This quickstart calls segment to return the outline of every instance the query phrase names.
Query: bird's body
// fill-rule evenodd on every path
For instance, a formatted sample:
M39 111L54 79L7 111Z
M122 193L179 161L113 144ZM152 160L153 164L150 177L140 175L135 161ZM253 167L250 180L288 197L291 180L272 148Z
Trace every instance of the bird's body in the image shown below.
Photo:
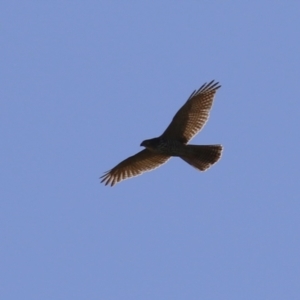
M148 149L153 153L162 154L170 156L179 156L185 153L186 153L186 145L177 140L173 139L168 139L161 137L157 137L159 138L155 138L148 140L146 140L141 143L141 146L143 146Z
M123 161L102 176L102 181L112 186L117 182L156 168L167 161L171 157L179 157L197 169L203 171L207 169L213 164L218 161L221 156L222 150L222 145L187 145L188 141L196 134L200 131L206 122L209 116L209 111L212 105L213 99L216 91L220 86L213 81L208 84L204 84L199 90L193 92L187 101L175 115L172 121L162 135L156 138L142 141L141 145L146 148L135 155L128 158Z

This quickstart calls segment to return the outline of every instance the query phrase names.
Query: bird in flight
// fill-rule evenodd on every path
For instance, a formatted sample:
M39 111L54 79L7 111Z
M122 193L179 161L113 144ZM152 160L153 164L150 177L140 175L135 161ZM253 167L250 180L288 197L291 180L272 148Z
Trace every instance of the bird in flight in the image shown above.
M124 160L100 177L106 185L110 184L112 186L121 181L154 169L165 163L172 157L179 157L192 166L201 171L205 171L220 159L222 152L222 145L194 145L186 144L203 128L209 117L209 112L211 108L216 91L221 87L218 82L211 81L211 82L203 84L200 88L192 93L186 102L175 115L166 130L158 137L142 141L140 145L146 148L136 154Z

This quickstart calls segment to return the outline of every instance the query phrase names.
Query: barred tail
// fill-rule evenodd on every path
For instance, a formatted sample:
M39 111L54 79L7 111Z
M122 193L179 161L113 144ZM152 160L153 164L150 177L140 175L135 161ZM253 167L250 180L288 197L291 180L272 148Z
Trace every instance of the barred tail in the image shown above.
M182 158L187 163L201 171L205 171L206 170L220 159L222 152L223 149L221 145L186 145L187 149L187 155L181 156L179 157Z

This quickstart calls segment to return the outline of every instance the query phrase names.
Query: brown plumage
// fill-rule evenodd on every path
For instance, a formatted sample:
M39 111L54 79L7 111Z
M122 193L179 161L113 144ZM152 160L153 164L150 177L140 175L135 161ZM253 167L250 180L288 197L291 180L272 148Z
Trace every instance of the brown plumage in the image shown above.
M181 158L189 164L201 171L204 171L221 158L222 149L222 145L187 145L187 142L191 140L203 127L207 121L216 91L220 86L217 82L211 81L210 83L202 85L199 89L194 91L185 103L174 116L170 124L160 137L143 141L140 145L147 148L124 160L113 168L105 173L101 178L105 185L110 184L111 186L125 179L139 175L144 172L152 170L158 167L164 163L172 156L176 156Z

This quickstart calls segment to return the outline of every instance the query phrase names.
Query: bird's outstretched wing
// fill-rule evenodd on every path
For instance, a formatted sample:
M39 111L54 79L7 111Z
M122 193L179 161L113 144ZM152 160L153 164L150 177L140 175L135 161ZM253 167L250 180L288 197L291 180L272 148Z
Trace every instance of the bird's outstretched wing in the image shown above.
M191 139L202 129L208 119L210 110L212 106L213 100L217 89L221 87L218 82L211 81L210 83L202 85L199 89L194 91L190 96L186 102L179 110L175 115L173 119L167 128L161 136L168 139L177 139L183 143L187 143Z
M149 171L158 167L167 161L171 157L164 155L154 153L149 150L145 149L136 154L124 160L113 168L105 173L104 175L100 177L103 180L100 182L105 182L105 185L109 184L112 186L117 183L125 179L142 174L144 172Z

